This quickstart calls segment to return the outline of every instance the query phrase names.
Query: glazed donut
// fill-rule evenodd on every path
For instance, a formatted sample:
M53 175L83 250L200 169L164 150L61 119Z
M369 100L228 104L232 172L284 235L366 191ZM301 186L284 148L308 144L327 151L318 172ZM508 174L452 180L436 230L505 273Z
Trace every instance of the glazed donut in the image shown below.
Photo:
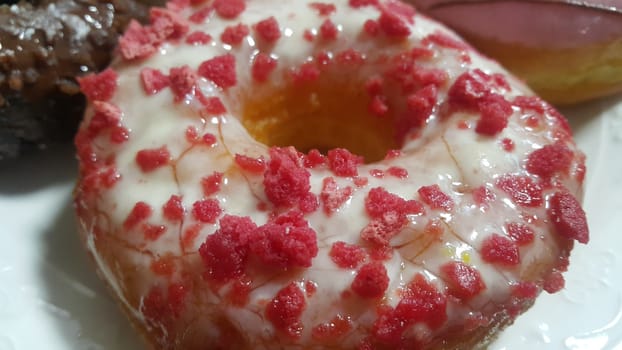
M0 5L0 159L17 156L22 150L62 141L69 142L74 136L85 107L84 96L80 94L75 77L102 70L108 65L117 39L132 17L144 21L148 18L148 8L144 1L123 0L43 0L28 2L24 1L10 5Z
M589 236L585 215L579 203L585 171L583 154L575 147L566 119L496 64L484 58L446 28L415 13L414 8L397 1L339 0L329 2L274 0L257 1L219 0L194 4L178 0L155 12L150 26L131 25L120 40L116 62L104 72L81 79L80 84L90 102L76 140L81 173L74 196L81 237L100 274L136 328L156 349L414 349L465 349L485 344L529 306L541 291L560 291L573 242L587 243Z
M531 1L511 0L475 1L443 0L408 0L423 11L453 28L478 49L496 59L535 90L539 95L550 102L558 104L571 104L622 91L622 4L617 0L589 0L583 1L561 0L535 0Z

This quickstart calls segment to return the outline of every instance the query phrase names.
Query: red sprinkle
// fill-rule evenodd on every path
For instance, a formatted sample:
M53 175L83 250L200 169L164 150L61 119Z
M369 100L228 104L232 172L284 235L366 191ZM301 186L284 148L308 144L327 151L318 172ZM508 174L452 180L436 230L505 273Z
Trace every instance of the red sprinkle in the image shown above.
M400 179L404 179L408 178L408 171L404 168L396 166L391 166L385 171L390 175L396 177Z
M404 292L404 297L398 304L395 310L397 316L408 324L421 321L426 323L431 329L437 329L443 325L447 319L446 308L446 298L444 294L437 290L438 289L421 274L417 274L409 284Z
M380 28L384 34L390 37L400 38L404 38L409 36L411 32L407 24L401 17L394 13L384 10L383 10L378 20L378 23Z
M88 126L89 136L94 137L104 130L114 128L120 126L122 113L118 107L108 102L96 101L93 102L94 110L94 114Z
M117 85L117 79L118 77L114 69L108 68L97 74L89 74L83 77L78 77L77 80L80 86L82 93L84 93L89 101L107 101L111 99L115 92Z
M478 104L478 108L481 114L480 118L476 125L475 131L479 134L489 136L493 136L501 132L508 124L508 119L511 115L513 113L512 106L503 96L496 94L492 94L483 98Z
M253 79L258 82L263 82L267 81L271 73L273 72L277 65L277 60L273 58L267 54L263 53L258 53L255 57L253 61L251 69Z
M250 248L254 255L258 257L260 261L269 266L283 270L299 267L310 267L312 264L312 259L317 255L318 251L316 233L313 229L309 227L308 222L303 217L302 213L294 210L280 215L273 220L271 220L253 232L250 238Z
M440 210L451 211L454 206L454 202L452 198L443 192L437 184L427 186L422 186L418 191L419 194L424 203L428 204L432 209L436 209Z
M510 237L520 246L529 244L533 242L535 238L535 233L532 228L526 225L515 222L513 222L506 225L506 229Z
M236 85L237 81L235 64L235 57L231 54L224 54L226 55L217 56L207 60L200 64L198 71L199 75L214 82L218 86L224 89Z
M174 101L179 102L183 100L188 95L193 94L195 89L197 77L195 73L189 66L185 65L180 67L174 67L169 70L169 76L171 89L174 95Z
M283 333L290 338L297 339L301 336L303 328L300 318L306 307L306 302L303 291L293 282L288 285L279 291L266 307L266 318L272 323L275 328Z
M531 153L527 159L526 169L531 173L547 179L553 176L557 173L567 174L571 164L574 155L572 151L562 143L555 143L557 144L547 145Z
M507 138L503 138L501 141L502 147L505 151L510 152L511 152L515 149L515 145L513 141L511 139Z
M322 191L320 195L320 200L322 203L324 208L324 212L329 216L336 211L349 199L353 192L353 188L349 186L340 189L335 179L331 177L326 177L328 178L324 178L323 183Z
M346 334L352 329L352 325L351 321L347 318L340 315L337 315L328 322L317 325L318 326L313 327L311 334L314 339L321 341L333 341L338 339L342 336Z
M337 27L335 25L330 19L326 19L322 24L319 29L320 36L322 39L327 41L334 40L337 38L339 32Z
M427 36L422 40L422 44L427 45L428 43L432 43L446 48L460 50L468 50L469 46L465 43L446 34L440 31L435 32Z
M188 17L189 20L194 23L199 24L203 23L207 18L214 10L214 6L208 6L202 8L194 13Z
M295 84L302 84L306 82L310 82L315 81L319 78L320 71L314 62L305 62L296 69L293 69L291 72L292 79Z
M212 175L202 178L201 183L203 190L203 195L208 196L213 195L219 191L221 186L223 177L223 173L219 172L214 172Z
M146 202L138 201L134 206L131 211L128 215L123 224L123 227L127 230L131 229L141 222L149 218L152 214L152 209Z
M202 31L195 31L191 33L186 37L186 43L190 44L191 45L204 45L210 43L212 40L212 36Z
M473 196L474 200L477 205L482 206L488 207L488 203L492 201L496 198L495 194L488 188L485 186L480 186L473 191Z
M195 219L201 222L208 223L215 223L217 218L222 212L218 200L214 199L204 199L196 201L193 205L192 213Z
M363 163L363 158L350 153L347 149L337 148L335 149L329 150L327 155L328 157L329 168L338 176L345 177L358 176L358 165Z
M172 254L168 254L153 260L149 268L157 275L164 276L171 276L175 271L175 262Z
M503 236L493 234L482 242L481 255L483 260L490 263L508 266L514 266L520 264L520 258L518 246L511 240Z
M141 150L137 152L135 160L137 164L144 173L150 172L155 170L160 167L167 165L171 161L171 156L166 146L162 146L162 147L154 149L147 149Z
M363 28L365 32L366 33L370 36L373 37L377 36L380 32L381 28L380 29L380 25L377 20L368 19L364 24Z
M488 82L490 76L478 69L474 69L474 70L466 72L459 76L449 90L448 95L448 102L451 108L454 109L472 111L478 111L480 101L484 98L492 93L492 88Z
M210 115L221 115L227 112L226 108L219 97L215 96L208 97L202 96L204 95L199 92L198 97L201 103L204 107L205 112Z
M258 174L264 172L267 166L265 161L263 157L255 158L249 157L245 155L235 154L235 160L236 164L243 170L248 172Z
M281 33L279 25L276 19L273 16L266 19L262 20L255 24L254 28L257 32L260 38L269 43L273 43L277 41L281 37Z
M531 177L516 175L505 175L496 180L496 186L508 194L517 205L528 207L535 207L540 206L543 202L542 193L542 189Z
M535 283L527 281L523 281L516 284L512 286L512 295L520 299L535 299L539 291L538 287Z
M244 11L246 7L245 0L215 0L213 4L217 14L224 18L229 19L233 19L240 15Z
M247 36L248 36L250 32L250 28L246 25L242 24L236 24L238 25L230 26L226 27L222 34L220 38L223 43L233 46L239 45L243 40Z
M545 279L544 283L543 288L546 292L552 294L557 292L563 289L565 285L565 281L563 275L558 271L552 271L549 276Z
M149 27L144 27L136 20L132 19L128 25L123 35L118 39L118 45L121 55L125 60L129 60L145 58L156 52L159 41L157 37Z
M163 206L163 216L167 219L171 221L180 221L183 219L185 212L182 202L181 196L176 195L172 195L169 199Z
M389 284L389 278L385 266L379 262L371 262L362 266L357 273L351 285L352 290L359 296L363 298L379 298L383 296Z
M375 6L379 5L379 4L378 0L349 0L349 6L353 8L358 8L368 6Z
M152 7L150 10L150 18L151 24L150 29L158 43L168 39L176 40L181 38L189 31L189 24L175 12L164 8L156 7Z
M312 9L317 10L319 15L322 16L327 16L336 11L336 7L334 4L328 3L316 2L314 2L309 4L309 5Z
M264 189L267 197L274 205L284 207L290 206L300 202L309 193L310 187L310 173L304 166L297 152L293 147L283 148L274 147L269 150L270 158L267 169L264 174Z
M145 93L149 95L153 95L157 93L166 87L170 85L169 77L164 74L159 70L147 67L142 69L140 73L142 85Z
M585 214L580 204L573 195L567 192L556 192L550 199L548 215L557 233L562 236L570 239L574 239L581 243L586 244L589 240L589 231Z
M240 307L244 306L248 303L249 299L249 295L252 290L252 281L246 276L241 276L233 281L230 291L227 296L232 305Z
M146 224L141 227L144 234L145 239L147 240L154 241L158 239L158 238L166 232L166 227L163 225L152 225Z
M314 168L323 165L327 163L327 160L325 156L320 153L317 149L313 149L309 151L307 155L304 159L304 163L305 167L310 168Z
M329 254L330 258L335 264L341 268L347 269L353 269L357 267L364 261L366 257L366 253L360 246L353 244L349 244L339 241L332 244Z
M449 288L449 293L455 297L465 301L470 299L476 296L483 291L486 287L483 281L480 273L476 268L467 265L461 262L453 261L445 264L440 268Z
M210 147L215 145L217 142L217 138L214 134L208 133L207 133L202 136L201 140L205 145L210 146Z
M248 259L248 239L250 235L256 228L256 226L249 217L240 217L229 215L225 215L220 220L219 225L219 229L207 237L205 242L199 247L199 253L206 268L206 277L211 280L218 282L226 282L242 276Z

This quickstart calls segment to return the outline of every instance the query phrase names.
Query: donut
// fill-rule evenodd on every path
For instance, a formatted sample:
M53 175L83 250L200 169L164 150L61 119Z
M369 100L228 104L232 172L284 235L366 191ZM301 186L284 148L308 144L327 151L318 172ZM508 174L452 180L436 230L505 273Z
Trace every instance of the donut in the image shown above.
M524 79L541 97L555 104L573 104L595 98L622 92L622 7L618 0L598 0L576 1L567 0L505 1L465 1L409 0L429 15L455 29L480 51L498 60L518 77Z
M130 0L43 0L10 4L3 1L0 7L0 159L14 157L24 151L60 142L70 142L74 136L85 107L84 96L80 94L75 78L88 73L100 71L108 65L117 39L132 17L144 21L148 18L148 7L140 1Z
M75 141L81 169L74 197L80 236L100 275L138 332L155 349L466 349L486 344L530 306L543 290L551 293L562 290L573 242L588 243L590 233L580 203L585 172L584 155L577 149L566 119L497 64L485 58L445 27L420 15L410 6L397 1L339 0L329 2L273 0L221 0L198 2L178 0L152 12L151 25L132 24L120 39L114 64L104 71L79 80L89 103Z

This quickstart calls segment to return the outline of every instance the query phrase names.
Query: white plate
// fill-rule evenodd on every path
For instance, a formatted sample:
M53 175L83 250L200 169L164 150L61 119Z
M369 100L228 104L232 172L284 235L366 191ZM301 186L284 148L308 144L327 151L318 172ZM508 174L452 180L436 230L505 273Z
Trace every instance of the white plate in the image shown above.
M15 161L0 162L0 350L24 350L44 348L48 350L83 349L108 349L121 350L140 349L142 345L95 275L78 241L71 204L71 192L75 176L75 163L71 147L59 147ZM566 349L579 350L622 349L622 257L618 256L618 247L622 247L622 98L618 97L589 104L564 111L571 121L578 142L588 156L588 172L585 201L592 236L589 246L578 245L572 254L570 270L566 274L567 288L556 295L542 295L534 307L503 333L490 349L494 350L527 349Z

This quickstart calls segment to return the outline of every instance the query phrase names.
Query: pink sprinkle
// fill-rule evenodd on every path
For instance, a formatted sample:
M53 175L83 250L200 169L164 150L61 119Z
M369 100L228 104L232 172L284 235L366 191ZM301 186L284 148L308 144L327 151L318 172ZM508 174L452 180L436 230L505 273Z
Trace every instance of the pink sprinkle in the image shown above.
M375 262L364 264L357 273L351 286L352 290L358 295L363 298L379 298L383 296L389 284L389 278L385 266L381 263Z
M269 43L273 43L277 41L281 37L281 33L279 25L276 19L273 16L266 19L262 20L255 24L254 28L263 40Z
M535 182L532 178L526 176L512 175L505 175L496 180L496 186L508 194L516 204L527 207L539 207L543 202L542 189L539 184Z
M580 204L573 195L567 192L557 192L551 197L548 211L548 215L557 233L562 236L570 239L574 239L581 243L586 244L589 240L589 231L585 214Z
M334 40L337 38L339 32L337 27L335 25L330 19L326 19L322 24L319 29L320 36L322 39L327 41Z
M353 188L349 186L340 189L335 179L331 177L326 177L328 178L324 178L323 183L322 191L320 195L320 200L324 207L324 211L328 216L332 215L336 211L349 199L353 192Z
M366 254L363 249L359 246L354 244L349 244L339 241L332 244L329 254L330 258L335 264L341 268L355 269L361 263L365 260Z
M336 8L334 4L328 3L316 2L314 2L309 4L309 5L312 9L317 10L319 15L322 16L327 16L336 11Z
M249 157L245 155L235 154L235 161L238 166L245 171L256 174L263 173L266 168L266 163L263 157L255 158Z
M198 71L199 75L214 82L218 86L224 89L235 86L237 82L235 57L231 54L224 54L226 55L217 56L207 60L200 64Z
M404 38L409 36L411 32L409 27L400 16L388 11L382 11L381 15L378 20L379 26L383 33L387 36L397 38Z
M245 0L215 0L213 4L217 14L224 18L229 19L233 19L237 17L244 11L246 7Z
M478 108L481 114L480 118L476 125L475 131L479 134L490 136L494 136L502 131L508 124L508 119L513 112L512 106L503 96L496 94L492 94L482 99L478 104Z
M263 184L266 195L271 202L277 206L282 207L290 206L299 202L306 197L310 189L310 172L303 166L302 161L297 152L293 147L287 148L282 148L274 147L270 149L270 160L268 163L268 169L265 171Z
M127 230L131 229L141 222L149 218L152 214L152 209L146 202L138 201L134 206L131 211L126 218L122 226Z
M170 85L169 77L162 73L160 70L147 67L141 70L140 75L143 88L145 92L149 95L153 95L157 93L166 87Z
M468 50L469 46L465 43L442 32L437 31L427 36L422 40L422 44L427 45L428 43L432 43L440 46L446 48L460 50Z
M253 79L258 82L263 82L267 81L271 73L273 72L277 65L277 60L264 53L260 53L255 56L253 61L251 69Z
M89 101L107 101L111 99L115 92L117 85L117 74L113 69L109 68L97 74L92 73L85 76L77 78L81 90L86 96Z
M404 179L408 178L408 171L404 168L396 166L392 166L388 168L386 172L390 175L396 177L400 179Z
M535 233L532 228L526 225L514 222L513 222L506 225L506 229L508 233L508 236L512 238L518 245L525 245L529 244L533 242L535 238Z
M222 34L220 38L223 43L233 46L239 45L245 37L249 35L250 31L249 26L242 24L238 24L234 26L230 26L226 27Z
M172 195L169 199L163 206L162 211L163 209L163 216L170 221L177 222L182 220L185 213L185 210L183 206L181 196L176 195Z
M198 94L198 97L201 103L204 107L205 112L210 115L221 115L227 112L226 108L219 97L216 96L206 97L202 94Z
M365 34L366 32L369 36L373 37L377 36L380 32L381 28L379 22L371 19L367 19L363 27Z
M520 258L518 246L511 240L503 236L492 234L490 237L486 238L482 244L481 251L481 255L483 260L490 263L510 266L514 266L520 264Z
M179 102L183 100L187 95L193 94L196 86L197 77L194 71L188 66L184 65L185 66L171 68L169 72L169 76L171 89L175 97L174 98L175 102Z
M223 173L219 172L214 172L213 174L206 177L202 178L201 183L203 190L203 194L206 196L210 196L220 191L221 185L222 185Z
M363 158L350 153L347 149L337 148L328 151L328 156L329 168L338 176L345 177L358 176L358 165L363 164Z
M193 217L197 220L201 222L208 223L215 223L217 218L222 212L218 200L210 198L196 201L193 205L192 211Z
M422 200L427 204L433 209L441 209L447 211L451 211L454 206L454 202L452 198L443 192L437 184L427 186L423 186L419 188L418 192Z
M212 37L208 34L202 31L195 31L191 33L186 37L186 43L190 44L191 45L204 45L209 43L212 41Z
M450 294L462 300L469 300L481 293L486 287L482 279L480 272L475 268L460 262L453 261L443 265L440 269L448 284Z
M154 149L144 149L137 152L135 160L137 164L144 173L150 172L155 170L160 167L167 165L171 161L171 156L166 146L162 146L162 147Z

